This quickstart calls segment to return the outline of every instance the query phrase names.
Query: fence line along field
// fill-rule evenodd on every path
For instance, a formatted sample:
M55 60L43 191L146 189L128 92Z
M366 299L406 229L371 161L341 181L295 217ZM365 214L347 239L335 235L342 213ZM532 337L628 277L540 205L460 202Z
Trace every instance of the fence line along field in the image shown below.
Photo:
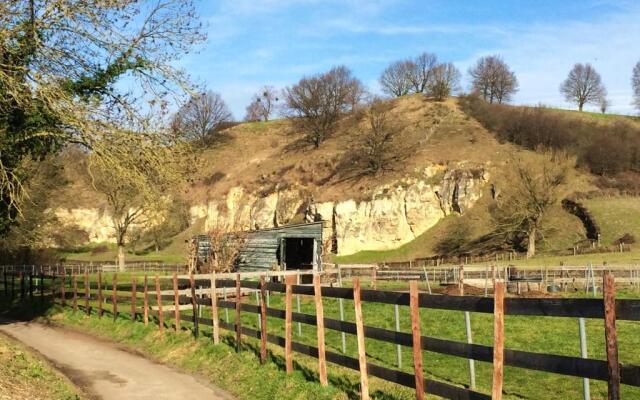
M637 334L640 323L640 299L616 299L615 281L612 272L605 272L600 281L603 298L528 298L505 296L506 286L497 270L486 296L466 296L464 269L452 286L458 291L456 295L428 294L430 290L442 289L436 281L410 282L410 290L378 290L390 284L373 280L362 285L360 277L338 277L338 282L329 274L313 274L313 284L300 284L300 274L287 272L264 274L159 275L71 274L53 275L5 272L3 292L4 297L30 304L54 300L78 314L84 313L91 318L127 319L134 323L155 324L166 334L186 329L220 343L225 331L233 334L237 350L248 344L255 347L260 359L265 363L268 345L284 348L284 367L290 374L299 356L317 358L317 379L323 384L330 383L331 363L358 372L361 398L368 398L368 377L375 377L414 390L417 399L426 394L452 399L545 398L640 398L640 340ZM634 297L632 288L618 288L618 295Z

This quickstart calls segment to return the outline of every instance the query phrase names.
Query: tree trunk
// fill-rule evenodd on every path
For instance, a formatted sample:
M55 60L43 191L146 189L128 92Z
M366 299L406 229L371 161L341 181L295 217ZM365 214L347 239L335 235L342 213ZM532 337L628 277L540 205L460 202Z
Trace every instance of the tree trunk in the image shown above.
M527 245L527 252L526 257L529 258L533 257L535 255L536 247L536 237L537 229L536 227L532 227L529 231L527 237L528 242Z
M118 245L117 252L118 266L119 271L124 271L125 269L125 250L124 243L119 242Z
M582 112L583 110L584 103L582 102L580 102L579 105L579 112Z

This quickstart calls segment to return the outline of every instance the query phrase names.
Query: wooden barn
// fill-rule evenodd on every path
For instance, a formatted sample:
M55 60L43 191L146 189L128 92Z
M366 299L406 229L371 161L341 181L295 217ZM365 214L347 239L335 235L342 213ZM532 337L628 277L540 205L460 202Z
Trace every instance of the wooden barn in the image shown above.
M321 265L323 242L323 221L305 223L247 232L243 245L239 253L237 266L239 271L264 271L277 269L282 270L321 270Z

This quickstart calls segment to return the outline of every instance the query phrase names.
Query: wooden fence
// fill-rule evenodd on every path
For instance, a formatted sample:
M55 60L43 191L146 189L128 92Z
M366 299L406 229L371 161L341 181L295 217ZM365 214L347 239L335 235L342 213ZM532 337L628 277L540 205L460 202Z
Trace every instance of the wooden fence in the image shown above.
M198 336L203 326L212 327L211 335L214 343L220 343L220 330L224 329L235 333L238 352L245 336L260 340L260 359L266 363L267 343L285 348L286 373L293 371L293 352L317 358L320 384L327 385L327 362L360 372L361 399L368 399L368 376L374 376L415 390L417 400L428 393L449 399L501 399L505 366L510 366L607 382L609 399L620 399L620 384L640 386L640 366L619 364L616 320L640 321L640 300L616 300L614 276L605 272L602 283L604 295L602 299L505 298L504 282L497 278L494 283L495 297L432 295L418 292L416 282L411 282L409 293L361 289L359 278L353 278L353 288L321 286L321 275L314 275L313 285L298 285L292 275L285 276L285 283L269 282L261 275L258 280L243 280L239 273L233 279L219 279L215 274L183 277L132 277L130 282L119 282L114 274L111 283L111 314L115 318L121 313L130 313L132 321L140 319L147 325L151 322L150 315L155 315L161 331L165 331L164 315L173 314L176 329L180 329L181 310L190 309L193 335ZM606 360L538 353L504 348L505 330L505 315L586 318L602 319L605 328ZM26 300L49 297L76 311L83 310L88 314L95 312L89 302L97 300L97 314L101 317L107 312L105 305L107 284L99 272L93 290L88 274L51 276L16 273L3 273L3 293L6 298ZM420 331L420 310L435 309L494 314L494 346L489 346L442 339L422 335ZM424 377L422 351L434 352L493 364L492 395ZM365 325L361 307L362 301L410 307L411 333L396 331ZM412 348L414 370L413 374L374 364L366 360L365 337ZM326 329L357 336L358 358L325 350L324 335ZM354 300L355 322L324 318L322 305L325 298ZM317 347L293 341L292 322L315 326L317 330ZM313 296L316 306L316 316L293 311L293 295ZM285 336L281 337L267 332L267 316L285 320ZM240 316L243 312L259 315L259 330L243 326ZM269 307L269 293L284 294L285 310ZM260 301L256 305L241 302L243 290L255 291ZM219 318L220 309L235 311L235 321L231 323ZM201 318L198 312L200 307L211 307L212 318ZM119 310L117 305L123 301L130 301L130 310ZM233 302L226 295L235 293Z

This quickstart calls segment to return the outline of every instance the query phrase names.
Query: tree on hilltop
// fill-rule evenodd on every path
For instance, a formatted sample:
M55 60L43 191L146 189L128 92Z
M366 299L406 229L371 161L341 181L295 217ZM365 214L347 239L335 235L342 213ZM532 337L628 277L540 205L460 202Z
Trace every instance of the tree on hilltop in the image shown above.
M496 102L500 103L507 102L511 99L512 95L516 93L518 89L518 82L514 72L510 70L507 64L497 55L481 57L472 68L468 72L472 80L472 87L473 91L478 93L482 96L484 100L490 103Z
M412 67L409 71L408 78L412 86L413 93L426 93L429 84L433 78L434 70L438 64L436 55L424 52L411 61Z
M403 61L397 61L389 65L382 73L379 79L380 84L384 93L390 96L399 97L409 94L412 88L411 75L416 65L411 60L405 60Z
M276 110L276 106L279 99L276 89L271 86L265 86L259 91L261 92L254 95L250 104L246 108L246 112L245 121L268 121Z
M173 131L183 136L188 140L196 141L205 144L211 144L215 139L215 135L223 124L232 120L232 115L226 104L220 94L210 91L200 94L192 96L187 103L182 106L174 116L171 125Z
M459 88L460 74L459 70L451 63L442 63L435 67L433 71L433 77L428 86L428 94L433 97L437 101L442 101Z
M362 83L355 77L349 69L343 66L339 66L320 74L309 77L302 78L296 85L286 88L284 92L287 110L294 119L295 124L315 148L319 148L320 144L335 132L340 118L346 113L353 110L361 101L364 91Z
M632 73L632 87L635 107L640 111L640 61L638 61L635 66Z
M560 85L560 92L564 95L567 102L577 103L580 112L583 110L584 105L589 103L598 104L602 97L606 97L606 90L602 82L599 74L590 63L585 64L577 63L573 67L565 81Z

